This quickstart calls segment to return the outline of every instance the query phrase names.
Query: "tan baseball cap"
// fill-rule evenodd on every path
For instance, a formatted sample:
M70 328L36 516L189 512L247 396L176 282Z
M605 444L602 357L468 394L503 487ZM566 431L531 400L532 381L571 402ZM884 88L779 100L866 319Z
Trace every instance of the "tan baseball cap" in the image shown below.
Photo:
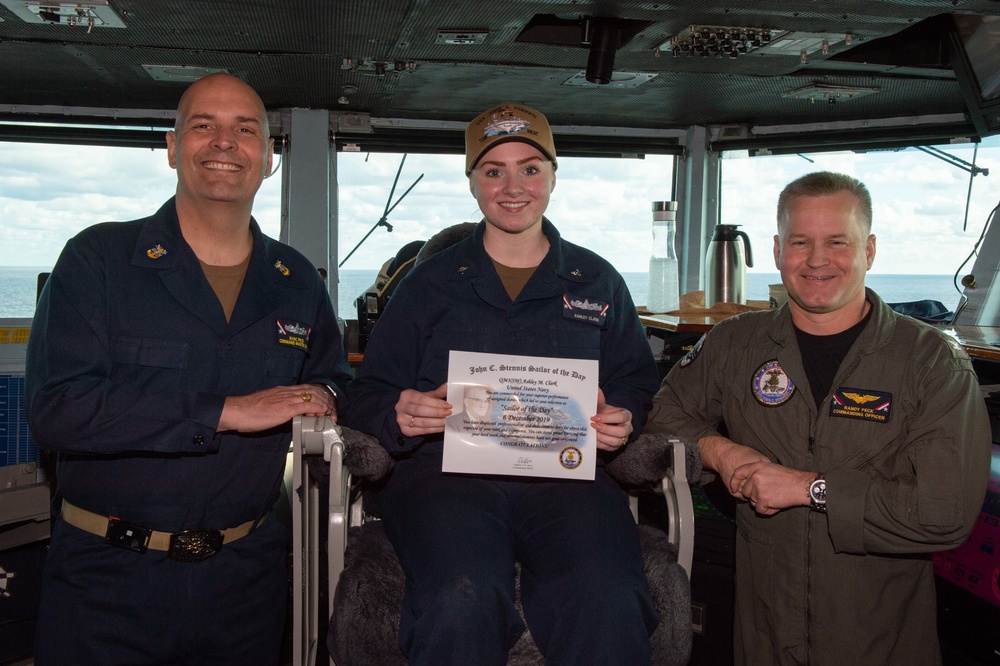
M537 148L557 167L556 152L550 127L544 115L537 110L519 104L505 103L483 112L468 125L465 138L466 150L466 175L469 176L483 154L495 145L505 142L518 141L529 143Z

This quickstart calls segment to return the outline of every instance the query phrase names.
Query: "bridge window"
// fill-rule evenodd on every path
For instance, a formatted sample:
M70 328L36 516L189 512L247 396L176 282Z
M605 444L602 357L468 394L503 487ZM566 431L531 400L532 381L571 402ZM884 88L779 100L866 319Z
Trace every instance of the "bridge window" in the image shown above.
M779 281L772 254L777 197L785 184L804 174L821 170L841 171L859 178L868 186L873 198L873 231L877 239L877 254L867 283L890 303L925 299L938 300L952 311L959 303L959 293L952 284L957 270L960 277L972 270L973 260L959 270L981 235L991 210L997 205L997 180L1000 176L1000 136L983 140L976 157L976 166L989 169L989 175L978 174L973 180L967 223L964 217L970 177L969 172L917 148L863 153L832 152L722 160L721 223L741 225L750 237L756 266L748 271L748 298L767 300L767 284ZM973 159L973 145L968 143L936 147L970 164Z

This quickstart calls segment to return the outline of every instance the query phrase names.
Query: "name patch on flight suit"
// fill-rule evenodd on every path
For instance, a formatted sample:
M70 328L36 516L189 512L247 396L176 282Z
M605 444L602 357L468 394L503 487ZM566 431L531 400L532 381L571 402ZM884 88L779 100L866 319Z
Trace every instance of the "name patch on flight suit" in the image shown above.
M563 298L563 317L600 326L604 326L610 304L596 299L564 293Z
M785 373L777 359L763 363L755 372L752 381L752 393L759 404L769 407L774 407L782 405L794 395L796 388L793 382Z
M311 332L311 327L303 323L284 321L278 319L276 321L278 332L278 344L293 347L307 352L309 348L309 339Z
M882 423L886 423L890 417L892 397L891 393L865 389L857 389L845 387L840 387L833 394L830 407L830 416L862 419Z

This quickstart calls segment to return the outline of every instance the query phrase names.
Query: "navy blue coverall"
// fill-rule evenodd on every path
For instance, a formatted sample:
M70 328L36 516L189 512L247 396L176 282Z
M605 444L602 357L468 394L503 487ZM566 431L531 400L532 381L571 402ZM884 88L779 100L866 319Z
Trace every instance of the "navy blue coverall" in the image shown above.
M182 238L172 198L153 216L137 221L99 224L80 233L67 243L42 292L29 338L26 377L27 411L38 448L57 453L57 496L87 510L160 531L229 528L267 515L278 496L290 440L290 426L255 433L215 432L226 397L282 385L317 382L344 389L351 377L330 297L316 269L298 251L264 236L252 219L253 248L243 285L229 322L194 253ZM193 563L174 561L161 551L134 552L105 544L104 539L57 520L43 581L36 664L276 664L285 620L287 529L273 518L209 559ZM306 344L288 344L288 326L305 333Z
M349 387L352 409L346 418L349 426L375 435L397 461L382 498L384 524L408 577L400 630L400 645L412 664L502 664L525 627L514 607L514 563L520 561L523 608L533 638L551 664L649 664L648 636L658 623L642 570L637 530L624 495L599 462L595 482L442 474L442 435L404 438L396 422L395 405L403 389L431 391L447 380L449 350L600 360L599 383L609 405L630 409L636 434L640 431L659 382L658 372L627 287L612 266L592 252L562 240L551 222L542 220L551 249L512 303L483 245L484 222L471 236L414 267L397 289L372 332L358 377ZM565 308L564 296L608 305L602 320L585 323Z

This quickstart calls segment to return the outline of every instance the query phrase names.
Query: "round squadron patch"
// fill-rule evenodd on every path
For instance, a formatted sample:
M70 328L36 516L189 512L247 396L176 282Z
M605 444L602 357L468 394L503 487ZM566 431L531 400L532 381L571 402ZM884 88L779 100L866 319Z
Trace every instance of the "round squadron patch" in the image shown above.
M776 359L764 363L755 371L752 382L752 391L755 398L760 404L770 407L780 406L789 400L795 392L795 385L785 373Z
M567 446L561 450L559 456L560 464L565 468L569 470L576 469L582 462L582 455L579 449L573 446Z

